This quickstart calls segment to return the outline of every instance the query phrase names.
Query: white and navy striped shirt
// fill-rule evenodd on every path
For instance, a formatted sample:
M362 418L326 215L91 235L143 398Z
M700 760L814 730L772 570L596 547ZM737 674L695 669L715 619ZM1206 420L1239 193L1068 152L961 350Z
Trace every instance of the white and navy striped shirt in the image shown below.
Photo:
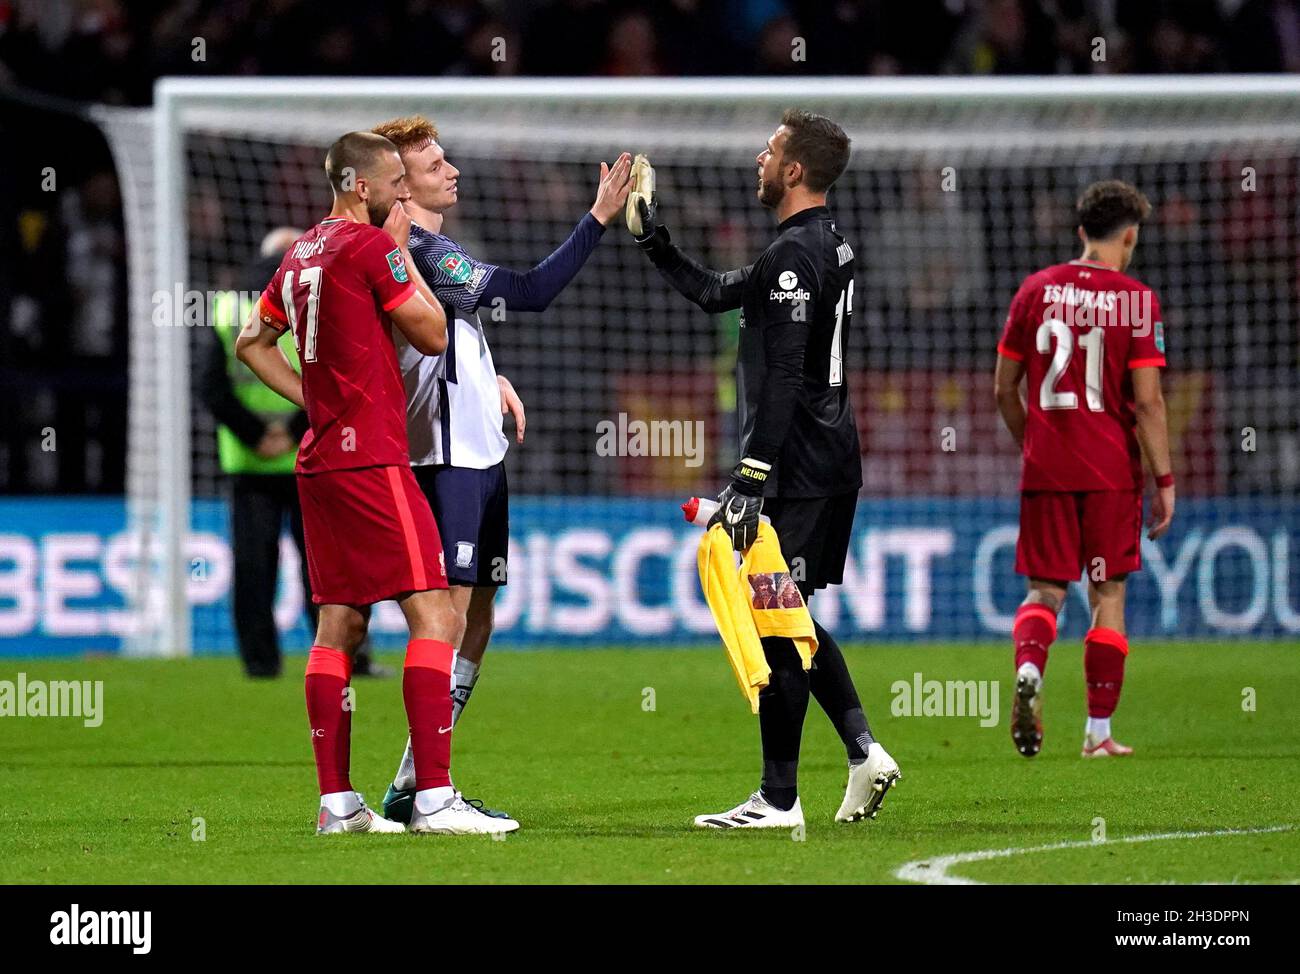
M412 466L447 464L463 468L488 469L503 460L509 443L503 431L499 387L491 352L477 311L486 282L498 268L474 260L451 239L412 224L409 245L413 260L432 291L443 305L448 317L448 347L442 355L426 357L413 348L395 328L394 336L407 396L407 425Z

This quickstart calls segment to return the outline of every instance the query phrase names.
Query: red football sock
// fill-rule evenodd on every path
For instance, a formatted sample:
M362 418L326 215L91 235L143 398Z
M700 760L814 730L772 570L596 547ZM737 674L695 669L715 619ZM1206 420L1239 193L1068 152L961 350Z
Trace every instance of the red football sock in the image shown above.
M451 785L450 772L451 734L453 706L451 698L451 672L454 650L450 643L433 639L412 639L408 644L403 677L403 690L416 773L416 790L447 786Z
M1125 662L1128 652L1128 644L1125 636L1113 629L1097 627L1088 631L1085 637L1084 666L1089 717L1106 718L1111 716L1116 708L1122 687Z
M319 790L322 795L352 790L349 777L351 709L344 706L344 692L350 681L352 664L350 656L339 650L314 645L309 654L305 683L307 708L318 775Z
M1015 649L1015 666L1017 670L1026 662L1032 662L1044 675L1049 648L1057 635L1056 615L1051 609L1041 603L1027 603L1021 605L1016 614L1012 632Z

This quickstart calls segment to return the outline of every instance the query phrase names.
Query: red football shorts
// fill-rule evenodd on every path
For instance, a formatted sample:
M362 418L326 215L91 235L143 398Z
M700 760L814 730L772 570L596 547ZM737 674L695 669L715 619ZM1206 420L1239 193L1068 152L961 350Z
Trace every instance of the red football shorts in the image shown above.
M381 466L297 476L313 602L320 604L370 605L407 592L447 588L441 539L429 505L408 466Z
M1101 580L1140 569L1140 540L1142 524L1142 495L1139 489L1122 491L1089 491L1081 492L1025 491L1021 494L1020 528L1016 552L1016 572L1024 576L1061 581L1077 581L1086 570L1090 579Z

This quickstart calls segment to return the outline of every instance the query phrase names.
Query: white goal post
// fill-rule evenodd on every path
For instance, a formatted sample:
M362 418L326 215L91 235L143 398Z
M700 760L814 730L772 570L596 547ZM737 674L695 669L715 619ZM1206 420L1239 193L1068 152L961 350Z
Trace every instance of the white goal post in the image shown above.
M196 483L209 494L216 474L206 431L197 436L191 370L192 334L166 296L212 288L238 262L266 223L262 209L282 217L278 194L312 198L310 151L322 150L340 133L417 111L434 119L451 144L448 155L511 161L519 184L497 188L501 210L520 214L520 231L498 226L486 259L502 263L515 254L540 259L558 240L552 227L526 227L531 167L591 166L617 149L648 152L679 196L665 199L666 217L676 236L698 243L721 221L710 208L724 187L749 185L752 158L789 105L823 111L841 122L855 143L840 219L858 239L862 275L888 268L893 281L858 288L860 350L874 369L915 370L984 369L1014 279L1041 256L1071 247L1035 208L1069 197L1081 176L1138 173L1153 199L1196 209L1186 226L1169 221L1161 234L1179 256L1150 262L1155 284L1177 292L1164 307L1187 309L1197 274L1224 290L1191 300L1196 336L1183 346L1205 374L1218 376L1217 434L1240 425L1226 389L1259 405L1259 425L1285 430L1297 396L1275 375L1242 387L1245 370L1269 359L1271 337L1294 325L1294 302L1259 290L1291 280L1242 270L1240 253L1200 251L1197 242L1221 246L1216 223L1237 205L1212 179L1240 179L1256 157L1261 181L1292 176L1300 153L1300 77L1170 77L1067 78L585 79L161 79L151 109L96 108L93 114L108 136L121 180L128 238L130 339L128 520L140 554L130 608L138 621L123 650L135 655L188 656L209 640L195 631L189 589L194 569L187 546ZM571 438L550 443L550 458L530 459L519 480L532 492L618 493L618 478L590 468ZM1203 490L1208 495L1295 491L1295 466L1284 459L1245 470L1226 443L1201 443L1218 479ZM979 273L948 269L944 294L929 294L906 262L949 241L972 254ZM618 323L637 312L586 290L576 298L622 334L619 354L648 328L670 342L680 325L651 315L648 325ZM978 198L914 200L908 174L948 170ZM1005 472L977 455L952 477L991 492L1007 487ZM571 408L589 375L540 393L541 407ZM763 215L749 213L727 224L758 253ZM602 346L569 346L592 373L603 368ZM1270 318L1263 324L1232 318L1244 292L1259 298L1251 314ZM905 468L907 450L880 434L873 448ZM962 487L921 479L910 492L960 493ZM915 335L916 315L929 308L937 329L926 338ZM1014 212L1015 239L1001 239L999 211ZM1232 357L1242 338L1262 343L1247 360ZM520 355L540 371L552 369L541 350ZM1281 266L1287 255L1270 250L1260 261ZM863 493L891 491L885 476ZM966 166L979 169L980 178L963 183ZM917 292L895 300L885 287ZM1292 211L1285 246L1297 236ZM1253 246L1234 235L1227 246ZM666 301L655 278L655 302Z

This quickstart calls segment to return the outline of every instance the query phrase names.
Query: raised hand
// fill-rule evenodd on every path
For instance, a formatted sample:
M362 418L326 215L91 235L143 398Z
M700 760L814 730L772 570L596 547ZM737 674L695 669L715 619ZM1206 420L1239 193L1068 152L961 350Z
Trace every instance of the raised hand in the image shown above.
M593 216L603 225L607 226L610 220L621 214L631 187L630 177L632 158L629 153L623 152L618 158L612 168L602 161L600 169L600 180L596 199L590 211Z

